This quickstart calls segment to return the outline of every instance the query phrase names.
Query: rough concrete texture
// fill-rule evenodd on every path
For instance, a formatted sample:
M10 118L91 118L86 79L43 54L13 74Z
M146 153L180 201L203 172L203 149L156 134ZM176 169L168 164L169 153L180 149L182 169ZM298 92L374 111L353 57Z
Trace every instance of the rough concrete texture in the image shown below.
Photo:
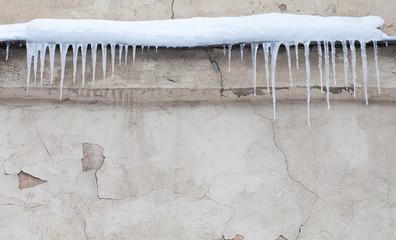
M240 100L233 102L146 103L139 102L104 104L90 104L13 101L2 101L0 109L0 142L0 154L5 162L0 166L5 174L0 174L0 239L7 239L119 239L222 239L232 239L238 234L248 239L394 239L396 235L395 227L396 205L395 169L396 113L394 103L373 103L366 107L360 103L344 101L333 103L331 110L327 110L325 102L312 103L311 127L307 127L305 102L279 102L278 119L272 120L272 104L267 102ZM103 147L106 158L102 167L97 171L81 171L82 145L87 142L96 143ZM21 170L48 182L30 188L18 189L18 175Z

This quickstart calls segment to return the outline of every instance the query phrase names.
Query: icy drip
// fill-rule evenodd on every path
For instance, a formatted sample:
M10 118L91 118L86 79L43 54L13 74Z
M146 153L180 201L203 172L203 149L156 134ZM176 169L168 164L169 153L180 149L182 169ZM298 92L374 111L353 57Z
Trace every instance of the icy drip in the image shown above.
M240 48L241 60L243 60L244 54L244 50L245 44L240 44Z
M158 52L158 46L155 46L156 52L157 54ZM135 47L135 45L132 46Z
M60 101L62 98L62 93L64 78L65 70L66 56L69 45L70 44L62 43L60 45L61 64L61 74L60 91Z
M135 63L136 49L136 45L133 45L132 48L132 52L133 50L132 54L133 60L133 65ZM156 47L156 53L158 48L159 47Z
M114 79L114 73L115 57L115 44L111 44L110 47L111 45L111 54L112 70L112 79Z
M364 90L366 105L368 105L368 101L367 84L367 62L366 47L366 43L363 41L359 41L361 46L361 54L362 60L363 76L364 86Z
M356 97L356 57L355 42L354 40L350 40L349 43L350 43L351 57L351 61L352 67L351 65L352 70L353 82L353 87L354 97Z
M335 42L333 41L331 41L331 56L333 71L334 85L336 85L336 78L335 57L336 50L335 46Z
M326 90L326 95L328 107L328 109L330 109L329 92L330 88L329 79L329 71L330 73L329 64L329 50L328 41L325 41L324 44L325 63L325 72Z
M87 48L88 44L84 43L83 42L81 50L82 60L82 86L84 89L85 80L85 76L86 62Z
M223 48L224 56L226 56L226 45L223 45Z
M107 44L101 44L102 56L102 61L103 77L105 83L106 77L106 73L107 57Z
M78 50L79 46L76 44L72 44L73 56L73 84L75 84L76 80L76 76L77 64L78 54Z
M344 70L345 82L346 90L348 90L348 67L349 63L348 58L348 50L347 46L346 41L342 41L343 54L344 64Z
M276 93L275 89L276 89L275 83L276 61L278 53L279 47L281 43L277 42L278 43L272 43L271 46L271 76L272 88L273 106L273 114L275 120L276 118Z
M95 82L95 78L96 64L97 49L97 45L96 43L94 44L91 43L91 47L92 61L92 84L96 83Z
M270 92L269 77L269 68L268 64L269 60L268 61L269 57L269 51L270 43L262 43L263 48L264 52L265 71L266 73L267 88L267 92Z
M125 64L124 62L125 66L127 63L128 51L129 45L125 45Z
M27 94L28 92L30 79L31 69L32 59L34 48L32 43L26 43L27 59Z
M37 75L38 61L39 49L39 45L42 45L39 43L35 43L34 46L34 56L33 54L34 60L34 86L36 83Z
M288 61L289 74L290 78L290 85L292 88L293 84L292 77L291 66L291 62L290 49L290 45L289 43L285 43L286 50Z
M42 85L43 79L43 75L45 64L45 59L46 51L48 44L46 43L42 43L40 49L40 85Z
M122 53L123 49L123 45L122 44L118 44L119 48L119 65L121 65Z
M257 43L252 43L251 46L252 65L253 67L253 74L254 90L254 94L256 97L256 64L258 45Z
M385 45L387 48L388 46L388 42L386 40Z
M298 48L298 44L300 43L296 42L293 44L295 45L295 49L296 61L296 67L298 71L299 68L299 63Z
M231 54L232 46L230 43L228 46L228 62L229 68L228 69L230 73L231 70Z
M142 55L144 52L144 47L146 46L142 45L141 47Z
M50 84L54 83L53 82L54 65L55 55L55 51L56 45L55 43L51 43L49 46L50 65L50 74L51 72Z
M310 125L310 71L309 54L309 48L310 42L305 42L304 45L305 64L306 66L306 77L307 95L307 109L308 125Z
M6 49L6 61L8 61L9 53L9 46L11 45L7 44Z
M378 65L378 52L377 41L373 41L374 52L375 62L376 71L377 83L378 93L381 93L380 86L379 68Z
M322 65L322 52L321 41L319 41L317 42L318 52L318 65L320 77L320 85L321 93L323 93L323 82Z

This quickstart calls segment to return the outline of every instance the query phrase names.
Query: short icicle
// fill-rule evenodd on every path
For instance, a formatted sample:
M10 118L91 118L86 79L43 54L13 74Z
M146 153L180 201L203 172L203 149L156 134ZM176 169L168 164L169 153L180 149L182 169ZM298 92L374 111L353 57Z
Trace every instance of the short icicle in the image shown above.
M241 60L243 60L244 54L244 50L245 44L240 44L240 50Z
M40 53L40 85L42 85L43 81L43 76L45 64L46 48L47 50L48 45L47 43L43 43L41 44Z
M252 43L251 46L252 65L253 71L253 76L254 90L254 94L256 97L256 65L258 45L257 43Z
M290 43L284 43L286 50L288 61L289 74L290 80L290 85L292 88L293 84L292 75L291 67L291 63L290 48Z
M112 71L112 81L114 78L114 73L115 57L115 47L116 45L114 44L109 45L111 46L111 55Z
M307 109L308 125L310 125L310 71L309 54L309 48L310 42L305 42L304 45L305 64L306 66L306 77L307 95Z
M228 69L230 73L231 70L231 58L232 44L229 44L228 47L228 62L229 68Z
M97 53L97 44L95 43L91 43L91 47L92 61L92 84L96 83L95 82L96 63Z
M76 80L77 63L78 55L78 50L79 46L78 45L74 43L73 45L72 43L73 59L73 84L75 84Z
M62 93L64 80L65 70L66 56L69 45L68 43L61 43L60 46L61 64L61 74L60 91L60 100L62 100Z
M223 48L224 56L226 56L226 45L223 45Z
M345 85L345 89L348 90L348 69L349 65L348 54L348 50L347 46L346 41L342 41L343 56L344 62L344 69Z
M31 70L32 59L33 55L34 49L33 43L26 43L27 57L27 89L26 93L28 93L30 80Z
M320 85L321 93L323 93L323 75L322 71L323 73L322 66L322 52L321 41L317 41L318 53L318 64L320 79Z
M33 54L34 60L34 86L36 83L37 75L38 61L39 51L41 44L42 43L35 43L34 46L34 56Z
M118 44L119 48L119 65L121 65L122 57L123 45L122 44Z
M125 66L127 64L128 52L129 45L125 45L125 64L124 62Z
M51 43L49 46L49 50L50 64L50 71L51 75L50 80L50 84L54 83L53 82L54 65L55 57L55 53L56 45L55 43Z
M102 63L103 77L105 83L106 80L106 73L107 57L107 43L103 43L101 44L102 56Z
M133 65L135 63L136 49L136 45L133 45L132 47L132 51ZM158 48L159 47L156 47L156 52Z
M8 61L9 55L9 48L10 44L7 44L6 49L6 61Z
M86 64L86 60L88 44L87 43L83 43L81 47L82 63L82 88L84 88L85 82L85 76Z
M335 56L336 50L335 45L335 41L331 41L330 44L331 42L331 55L332 65L333 71L334 85L336 85L336 72L335 68L336 70L335 63Z
M269 75L269 53L270 43L268 42L263 42L262 44L264 52L264 56L265 70L266 74L267 88L267 92L270 92Z
M353 82L353 87L354 97L356 97L356 53L355 44L355 40L349 40L350 45L351 57L351 63Z
M271 76L272 88L273 106L273 116L275 120L276 118L276 91L275 80L276 66L276 62L279 48L281 43L280 42L276 42L271 44Z
M326 94L328 109L330 109L329 93L330 91L330 78L329 74L330 70L329 64L330 66L329 59L329 50L328 41L324 41L324 45L325 63L325 72L326 90Z
M299 58L298 54L299 56L298 52L298 48L299 42L295 42L294 45L295 45L295 49L296 61L296 69L299 70Z
M381 93L380 84L379 68L378 65L378 50L377 41L373 41L374 53L375 61L376 73L377 81L377 85L378 93Z
M364 89L365 99L366 105L368 105L368 101L367 84L367 63L366 46L366 42L362 40L360 40L361 52L362 63L363 73Z

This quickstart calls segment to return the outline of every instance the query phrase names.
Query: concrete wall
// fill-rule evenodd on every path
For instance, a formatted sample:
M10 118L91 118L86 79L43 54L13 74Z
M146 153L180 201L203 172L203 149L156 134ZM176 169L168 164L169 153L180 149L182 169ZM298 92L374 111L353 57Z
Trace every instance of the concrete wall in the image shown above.
M361 62L358 53L358 74L357 97L353 99L353 92L344 90L342 50L337 48L336 61L337 86L331 85L331 110L327 109L325 94L320 93L316 46L312 46L310 52L312 93L311 126L307 125L305 75L303 55L300 50L300 69L292 68L294 87L290 87L285 49L281 48L277 63L277 119L272 119L272 93L267 94L262 49L258 56L258 96L252 96L252 70L249 49L245 50L245 59L241 62L238 48L232 51L231 72L228 72L228 61L220 48L164 49L137 52L136 64L116 65L115 76L111 81L110 58L107 65L107 81L103 82L100 54L98 58L95 86L91 84L91 59L87 58L86 89L81 89L81 67L79 58L76 84L72 84L72 58L67 58L63 101L59 101L60 64L56 59L54 84L50 84L47 57L43 85L31 84L26 95L26 53L23 47L11 46L9 61L0 60L0 141L0 239L235 239L396 239L396 195L396 150L394 146L396 139L396 46L379 45L379 59L382 93L377 94L372 46L368 46L369 86L369 106L364 105ZM396 6L395 1L299 1L219 1L213 2L176 0L172 1L33 1L15 1L2 5L0 23L24 22L39 17L74 18L97 18L129 20L180 18L196 16L232 16L269 12L355 16L378 15L386 19L383 31L395 36L395 18L391 12ZM0 56L6 53L0 48Z

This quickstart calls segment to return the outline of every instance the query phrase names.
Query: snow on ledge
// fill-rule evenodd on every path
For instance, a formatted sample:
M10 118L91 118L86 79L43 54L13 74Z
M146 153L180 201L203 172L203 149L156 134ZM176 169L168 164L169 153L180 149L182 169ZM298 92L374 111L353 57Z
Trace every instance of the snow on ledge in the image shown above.
M358 18L350 17L326 17L306 15L300 15L273 13L238 17L197 18L149 21L131 21L85 20L55 19L36 19L24 24L0 25L0 41L24 40L28 42L81 43L116 43L134 45L171 47L189 47L213 45L245 43L269 41L286 42L323 41L338 41L351 39L364 41L389 39L389 37L378 29L383 25L384 20L376 16L370 16Z

